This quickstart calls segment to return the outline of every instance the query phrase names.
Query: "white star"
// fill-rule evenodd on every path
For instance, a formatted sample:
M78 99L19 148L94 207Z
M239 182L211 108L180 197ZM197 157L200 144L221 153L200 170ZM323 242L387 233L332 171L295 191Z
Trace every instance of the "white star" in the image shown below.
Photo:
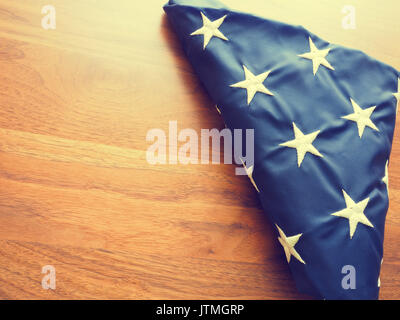
M380 287L381 285L380 275L379 274L377 286ZM381 267L383 263L383 257L381 260Z
M198 35L202 35L204 36L204 40L203 49L204 50L212 38L213 37L217 37L226 41L228 41L228 40L220 30L218 29L224 21L226 17L226 15L214 21L210 21L201 11L201 15L203 22L203 26L192 33L191 32L191 36Z
M357 124L360 139L362 137L365 127L367 126L377 131L379 131L379 130L371 120L370 117L374 110L375 110L376 106L373 106L365 109L361 109L361 108L354 100L350 98L353 107L354 113L344 116L342 118L356 122Z
M280 235L281 236L277 238L284 249L286 255L287 261L289 264L292 255L298 260L302 263L305 264L305 263L299 254L295 249L294 247L299 240L302 235L303 234L299 234L289 237L287 237L283 231L282 231L278 225L276 225L277 228Z
M247 104L249 105L256 93L259 92L269 95L273 96L274 94L265 87L263 83L267 78L270 74L271 70L265 72L258 75L255 75L243 65L245 76L245 80L231 85L229 86L232 87L242 88L247 90Z
M253 178L254 165L249 167L248 169L245 164L241 158L241 161L245 170L246 170L246 172L251 182L259 194L260 192L260 191L257 186Z
M388 162L387 160L385 167L385 175L382 179L382 181L386 184L388 196L389 194L389 183L388 168Z
M369 201L369 197L357 203L354 202L346 192L342 190L346 204L346 208L331 214L332 215L348 219L350 228L350 239L352 239L357 227L357 223L361 223L370 227L374 227L365 215L364 211Z
M398 105L400 101L400 78L398 78L398 88L396 93L393 93L393 94L397 100L396 109L396 114L398 110Z
M313 132L309 134L303 134L301 130L297 128L296 124L293 121L293 127L295 139L283 143L279 145L292 148L296 148L297 154L298 166L299 168L307 152L315 155L320 157L324 157L312 144L320 132L320 130Z
M317 72L319 68L320 64L332 70L335 70L330 63L326 60L326 56L329 54L330 48L326 49L320 50L316 47L311 38L310 36L309 39L310 52L305 53L297 56L307 59L312 60L313 66L313 71L314 77Z

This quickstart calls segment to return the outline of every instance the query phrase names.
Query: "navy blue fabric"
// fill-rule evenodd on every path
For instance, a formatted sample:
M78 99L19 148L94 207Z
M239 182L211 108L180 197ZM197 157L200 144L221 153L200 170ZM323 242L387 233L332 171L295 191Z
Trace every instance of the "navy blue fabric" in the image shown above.
M388 206L387 186L381 181L385 174L385 165L390 155L396 115L396 99L392 94L397 91L398 71L389 66L374 59L359 51L328 43L300 26L294 26L231 10L216 0L170 0L164 9L195 71L211 97L221 111L225 122L229 128L255 128L255 166L253 177L260 191L259 195L265 211L272 223L280 226L288 236L303 233L295 248L307 264L302 264L292 256L289 264L299 290L320 298L333 299L377 299L379 291L377 283L383 254L384 222ZM346 207L342 190L346 191L355 202L370 198L365 214L374 226L374 229L359 223L352 240L349 236L349 220L330 215ZM294 138L292 121L306 134L322 130L313 144L324 157L320 158L307 153L300 169L297 165L296 150L278 145ZM231 84L244 80L243 64L256 75L269 70L273 70L265 83L274 96L258 93L248 107L246 89L231 88ZM353 113L350 97L363 108L377 106L371 117L379 132L366 127L361 140L358 134L356 123L341 117ZM200 11L212 21L228 15L219 29L230 41L213 37L204 51L203 36L189 36L203 25ZM332 71L321 65L315 77L312 71L312 62L297 55L310 51L309 35L319 49L332 48L327 58L336 71ZM341 272L344 265L354 265L356 272L356 289L344 290L341 283L344 276Z

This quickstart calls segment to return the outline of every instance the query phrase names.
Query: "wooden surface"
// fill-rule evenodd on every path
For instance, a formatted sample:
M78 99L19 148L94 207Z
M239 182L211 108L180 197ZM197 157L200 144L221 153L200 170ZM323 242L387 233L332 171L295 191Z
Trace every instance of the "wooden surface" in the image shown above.
M179 129L223 128L223 123L192 71L162 11L163 1L101 0L62 1L58 0L0 0L0 299L128 298L133 299L229 299L295 299L308 297L297 293L275 232L265 219L254 190L246 176L234 176L234 165L149 165L146 160L146 133L153 128L168 130L168 121L177 120ZM226 4L233 8L304 26L329 41L358 48L400 70L400 26L398 1L262 0L227 0ZM381 278L381 299L400 299L400 136L396 129L390 168L390 206L386 227L385 252ZM44 30L41 26L41 7L48 4L54 5L57 11L57 30ZM353 3L356 7L357 29L348 31L342 28L342 6ZM45 264L56 267L56 290L42 290L42 268Z

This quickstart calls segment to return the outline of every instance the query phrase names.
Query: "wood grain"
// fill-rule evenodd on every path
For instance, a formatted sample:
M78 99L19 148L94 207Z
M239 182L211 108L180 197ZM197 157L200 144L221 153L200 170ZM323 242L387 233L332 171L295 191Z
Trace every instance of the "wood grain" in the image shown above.
M243 299L299 299L308 297L297 292L274 231L265 218L254 190L246 177L235 175L233 165L149 165L146 160L146 133L153 128L168 130L168 121L177 120L179 129L223 128L223 123L193 73L162 11L163 1L132 1L84 0L78 1L2 0L0 6L0 298L5 299ZM400 70L400 26L398 1L353 1L357 11L357 29L342 30L342 8L349 1L307 0L230 0L225 3L233 8L304 26L327 40L360 49ZM390 208L387 220L381 294L382 299L400 299L400 165L400 140L396 129L390 168ZM41 7L50 3L57 9L57 30L44 30L41 26ZM44 290L41 286L43 265L55 265L57 278L57 290Z

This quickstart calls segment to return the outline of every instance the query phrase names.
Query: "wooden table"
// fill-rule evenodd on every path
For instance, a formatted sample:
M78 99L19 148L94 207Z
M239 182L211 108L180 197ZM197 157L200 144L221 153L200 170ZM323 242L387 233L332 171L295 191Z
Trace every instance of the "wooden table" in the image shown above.
M282 299L308 298L297 292L275 232L265 219L255 192L246 176L235 176L233 165L151 165L146 161L147 133L152 128L168 129L168 121L177 120L179 129L223 128L223 123L192 71L162 11L163 1L101 0L62 1L58 0L2 0L0 4L0 299L126 298L133 299ZM400 70L400 21L398 17L400 5L397 0L334 1L326 0L230 0L225 3L233 8L304 26L329 41L358 48ZM390 166L390 208L387 220L381 294L382 299L400 299L400 137L397 129ZM57 26L55 30L43 30L41 7L51 3L56 9ZM356 30L342 29L343 6L351 2L356 6ZM41 268L49 264L56 268L56 290L43 290Z

